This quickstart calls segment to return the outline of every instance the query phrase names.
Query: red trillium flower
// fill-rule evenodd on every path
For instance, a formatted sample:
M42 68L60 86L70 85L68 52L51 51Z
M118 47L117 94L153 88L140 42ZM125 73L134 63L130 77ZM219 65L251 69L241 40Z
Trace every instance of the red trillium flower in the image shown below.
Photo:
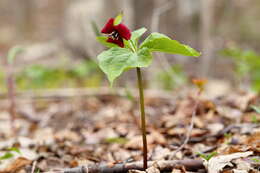
M128 27L123 24L114 25L114 18L110 18L104 27L101 31L101 33L108 34L108 37L107 42L116 44L121 47L124 47L124 44L123 39L128 40L130 40L131 36L131 32L128 28Z

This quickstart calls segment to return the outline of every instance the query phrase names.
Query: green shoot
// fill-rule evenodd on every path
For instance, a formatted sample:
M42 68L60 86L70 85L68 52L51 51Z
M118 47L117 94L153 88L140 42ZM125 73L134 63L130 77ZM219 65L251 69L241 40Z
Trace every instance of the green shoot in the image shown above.
M211 160L210 159L218 154L217 152L213 152L208 154L201 153L197 153L199 156L207 161Z

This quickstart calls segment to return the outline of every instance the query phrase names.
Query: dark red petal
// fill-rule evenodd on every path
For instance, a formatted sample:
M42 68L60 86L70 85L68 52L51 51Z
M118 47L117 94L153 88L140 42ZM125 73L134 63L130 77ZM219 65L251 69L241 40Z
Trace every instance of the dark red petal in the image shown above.
M112 33L115 29L113 23L114 23L114 19L112 18L111 17L101 31L101 33L108 34Z
M111 39L113 38L109 38L108 37L107 42L116 44L121 47L123 48L124 46L123 40L124 39L120 38L117 40Z
M128 27L123 24L118 24L120 25L114 26L114 27L118 33L119 33L120 37L124 38L126 40L130 40L131 36L131 32L128 28Z

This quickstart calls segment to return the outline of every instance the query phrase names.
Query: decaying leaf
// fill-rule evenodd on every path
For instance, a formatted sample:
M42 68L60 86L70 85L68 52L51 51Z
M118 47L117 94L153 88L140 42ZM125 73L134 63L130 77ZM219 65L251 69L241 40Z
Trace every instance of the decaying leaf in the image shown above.
M27 159L23 157L18 157L17 159L10 163L8 167L3 170L0 170L0 173L14 173L18 172L21 169L27 165L30 165L32 161Z
M249 151L247 152L243 152L235 153L227 155L222 155L214 157L213 157L207 162L205 162L205 166L206 166L209 172L210 173L218 173L226 166L232 166L231 161L236 159L243 158L247 157L253 154L253 152Z
M160 173L160 170L154 166L151 167L147 169L146 168L146 173Z

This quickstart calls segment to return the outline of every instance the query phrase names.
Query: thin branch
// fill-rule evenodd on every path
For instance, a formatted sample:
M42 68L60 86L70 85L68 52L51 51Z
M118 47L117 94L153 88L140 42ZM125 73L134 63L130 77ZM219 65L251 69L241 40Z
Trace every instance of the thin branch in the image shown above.
M124 173L128 171L133 169L138 170L143 170L143 162L137 162L127 163L123 163L112 165L114 166L104 164L98 165L86 165L78 167L72 168L68 168L50 171L44 173ZM155 164L158 165L158 169L161 171L170 171L174 168L178 167L179 166L184 166L186 170L191 171L196 171L200 169L205 169L203 165L203 161L201 160L192 160L186 159L188 160L179 160L159 161L149 161L148 163L148 167L150 167Z
M35 171L36 166L37 162L38 161L34 161L32 167L31 173L34 173Z
M169 158L172 159L175 157L176 153L177 153L183 149L188 143L190 139L191 134L194 126L194 122L196 115L197 110L199 103L199 99L198 99L201 93L201 91L200 89L196 95L196 102L193 108L192 112L192 116L189 128L188 127L188 132L186 138L183 143L179 148L169 155Z

